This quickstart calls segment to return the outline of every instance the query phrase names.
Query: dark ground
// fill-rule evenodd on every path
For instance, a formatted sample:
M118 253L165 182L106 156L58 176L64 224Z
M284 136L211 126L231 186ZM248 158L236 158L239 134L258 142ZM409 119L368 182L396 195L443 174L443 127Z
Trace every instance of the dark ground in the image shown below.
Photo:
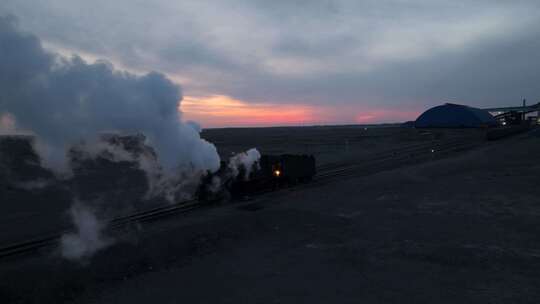
M484 132L477 130L436 130L426 131L409 128L362 126L321 126L319 127L294 127L211 129L203 131L202 137L215 144L222 158L226 161L231 155L255 147L263 154L302 153L315 154L318 164L338 162L352 163L388 150L412 144L427 143L435 139L450 139L458 137L464 137L484 140ZM73 203L74 197L73 188L65 182L46 178L47 172L35 164L33 152L20 143L7 145L0 135L0 246L69 228L71 224L68 210ZM128 198L141 191L140 183L132 180L142 172L124 173L122 167L118 170L111 170L103 176L97 178L97 184L94 188L102 190L97 193L118 188L123 201L129 201L132 207L146 207L147 203ZM101 201L115 200L114 206L118 208L118 195L114 193ZM48 182L44 185L40 185L31 179L37 176ZM129 176L132 191L119 176ZM15 174L15 180L24 187L10 186L5 181L14 181ZM6 164L13 168L11 174L4 174Z
M300 154L314 154L319 164L329 163L339 161L347 161L354 162L364 156L393 148L416 143L426 143L436 139L472 138L483 141L485 134L484 130L468 129L447 129L431 130L408 128L403 128L393 125L366 126L360 125L352 126L330 126L296 127L250 128L234 128L212 129L203 130L201 136L216 145L219 153L223 159L227 159L232 154L247 150L256 147L262 154L281 154L285 153Z
M270 303L538 303L540 294L540 137L522 135L491 144L460 156L402 168L373 175L337 181L319 186L273 193L249 202L199 210L142 226L136 231L117 236L117 243L87 261L75 263L65 261L52 251L40 256L0 261L0 298L2 303Z

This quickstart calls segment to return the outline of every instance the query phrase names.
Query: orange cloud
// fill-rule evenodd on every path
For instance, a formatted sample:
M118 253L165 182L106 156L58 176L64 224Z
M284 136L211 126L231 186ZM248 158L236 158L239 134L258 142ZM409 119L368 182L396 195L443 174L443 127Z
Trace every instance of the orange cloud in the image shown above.
M329 124L369 124L389 122L400 122L414 119L420 114L416 111L397 109L366 108L359 104L355 105L317 105L295 104L249 103L222 95L212 95L207 97L198 97L188 96L183 99L180 107L184 120L193 120L201 123L203 127L237 127L260 126L306 125Z
M354 118L354 122L358 124L371 124L393 122L402 122L410 120L414 120L419 115L419 111L412 110L392 109L369 109L365 110L359 110L355 111L358 113Z
M253 104L234 99L230 97L222 95L212 95L213 96L199 98L187 96L181 101L181 109L185 120L193 120L199 122L205 127L228 126L261 126L292 125L313 124L317 119L316 111L313 107L306 105L276 104L262 103Z

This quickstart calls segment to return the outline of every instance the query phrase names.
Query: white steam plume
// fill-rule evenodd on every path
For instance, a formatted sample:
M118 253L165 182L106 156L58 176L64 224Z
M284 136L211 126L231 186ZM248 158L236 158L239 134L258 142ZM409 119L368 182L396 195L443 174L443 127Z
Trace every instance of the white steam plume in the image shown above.
M239 174L242 167L245 171L244 179L246 180L249 179L250 174L253 168L258 162L261 156L260 152L256 148L252 148L245 152L239 153L233 156L229 159L229 163L228 165L235 179Z
M160 73L152 72L141 76L114 69L110 63L103 61L90 64L77 56L67 58L44 50L40 41L36 36L20 31L14 17L0 17L0 133L14 133L18 130L26 130L37 137L36 148L45 164L55 170L69 171L66 153L71 146L84 140L93 144L80 146L83 156L90 158L100 155L109 155L111 161L136 161L147 174L152 195L163 195L172 200L181 199L188 189L197 189L192 185L198 183L202 174L218 170L220 162L215 146L200 137L200 127L194 123L187 124L182 121L179 106L182 99L181 88ZM78 233L65 235L62 239L62 254L67 258L77 258L91 255L108 244L101 235L103 227L91 209L76 202L70 212ZM157 159L150 159L145 156L135 156L102 141L91 141L102 134L110 132L124 134L142 133L147 137L149 145L156 149ZM104 210L95 210L99 214Z
M57 167L65 161L65 152L67 147L81 139L90 137L103 132L115 131L126 133L134 133L141 132L147 136L151 145L156 149L160 162L164 168L171 170L188 167L203 171L207 170L216 171L219 167L219 157L214 146L201 138L194 124L186 124L181 121L179 106L182 96L180 87L161 74L154 72L139 76L114 69L110 63L103 61L89 64L77 56L67 58L44 51L38 37L19 31L13 18L0 16L0 91L0 115L6 128L10 125L9 117L16 122L18 127L31 131L44 141L44 149L40 151L45 160Z
M103 230L105 226L96 216L94 211L85 206L81 202L77 202L70 208L70 214L75 226L76 232L64 234L61 239L61 253L64 258L72 260L91 257L95 253L111 244L113 240L103 237Z

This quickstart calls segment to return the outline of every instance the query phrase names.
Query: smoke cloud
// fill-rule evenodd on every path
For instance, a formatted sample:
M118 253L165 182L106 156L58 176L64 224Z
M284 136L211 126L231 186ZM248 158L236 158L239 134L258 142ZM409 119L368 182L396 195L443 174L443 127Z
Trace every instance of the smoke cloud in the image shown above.
M72 260L91 257L95 253L111 244L113 240L103 237L103 230L105 226L102 221L99 221L93 211L79 202L77 202L70 208L70 214L76 228L76 232L62 235L61 243L62 257Z
M180 116L179 104L182 97L181 88L161 74L153 72L141 76L122 71L115 70L111 64L105 61L99 61L90 65L78 56L67 58L45 51L37 37L19 30L13 17L0 17L0 115L3 129L13 129L14 126L31 131L44 143L41 153L45 161L57 167L66 163L65 152L67 147L82 138L87 138L103 132L143 133L148 137L149 144L156 149L161 164L167 169L188 168L214 171L219 168L219 157L214 146L201 138L196 127L183 123Z
M46 51L37 37L19 30L15 17L0 17L0 134L19 134L22 130L35 136L36 142L35 147L45 165L56 171L74 173L70 178L76 200L69 213L77 231L63 235L61 242L62 255L66 258L73 259L88 257L112 242L103 236L105 225L98 216L114 217L126 210L123 200L131 204L135 201L150 197L160 196L172 201L188 198L193 194L202 176L219 169L220 159L214 145L200 138L200 126L194 122L183 123L179 109L182 98L181 88L160 73L152 72L142 75L117 70L107 61L98 61L91 64L76 55L68 58ZM121 188L126 179L141 179L130 171L133 163L146 174L148 187ZM111 180L95 175L95 168L111 169L118 180ZM88 198L77 200L82 194L87 194ZM141 196L137 198L131 197L125 192Z
M242 180L247 181L249 180L253 171L261 168L259 162L261 155L255 147L245 152L242 152L230 157L226 166L222 166L216 174L209 176L203 179L199 194L203 196L203 200L210 200L221 201L228 200L230 197L231 183Z
M232 173L235 178L239 175L242 169L245 170L244 177L245 180L248 180L251 172L253 169L254 165L258 164L258 162L261 156L260 152L256 148L252 148L245 152L239 153L233 156L229 160L229 168L231 169Z

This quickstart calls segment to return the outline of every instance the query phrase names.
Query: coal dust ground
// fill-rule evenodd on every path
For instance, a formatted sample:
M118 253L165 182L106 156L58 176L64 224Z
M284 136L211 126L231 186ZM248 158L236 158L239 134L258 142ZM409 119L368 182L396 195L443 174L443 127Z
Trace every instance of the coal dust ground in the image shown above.
M293 188L259 197L249 201L204 208L137 227L118 237L115 245L96 254L92 259L74 263L62 259L54 252L0 261L0 303L538 303L540 297L540 136L523 134L443 159L388 170L371 175L334 180L316 187ZM358 143L333 141L322 158L338 157L333 151L351 145L350 153L368 139L358 138ZM382 135L379 140L388 144L390 140Z

